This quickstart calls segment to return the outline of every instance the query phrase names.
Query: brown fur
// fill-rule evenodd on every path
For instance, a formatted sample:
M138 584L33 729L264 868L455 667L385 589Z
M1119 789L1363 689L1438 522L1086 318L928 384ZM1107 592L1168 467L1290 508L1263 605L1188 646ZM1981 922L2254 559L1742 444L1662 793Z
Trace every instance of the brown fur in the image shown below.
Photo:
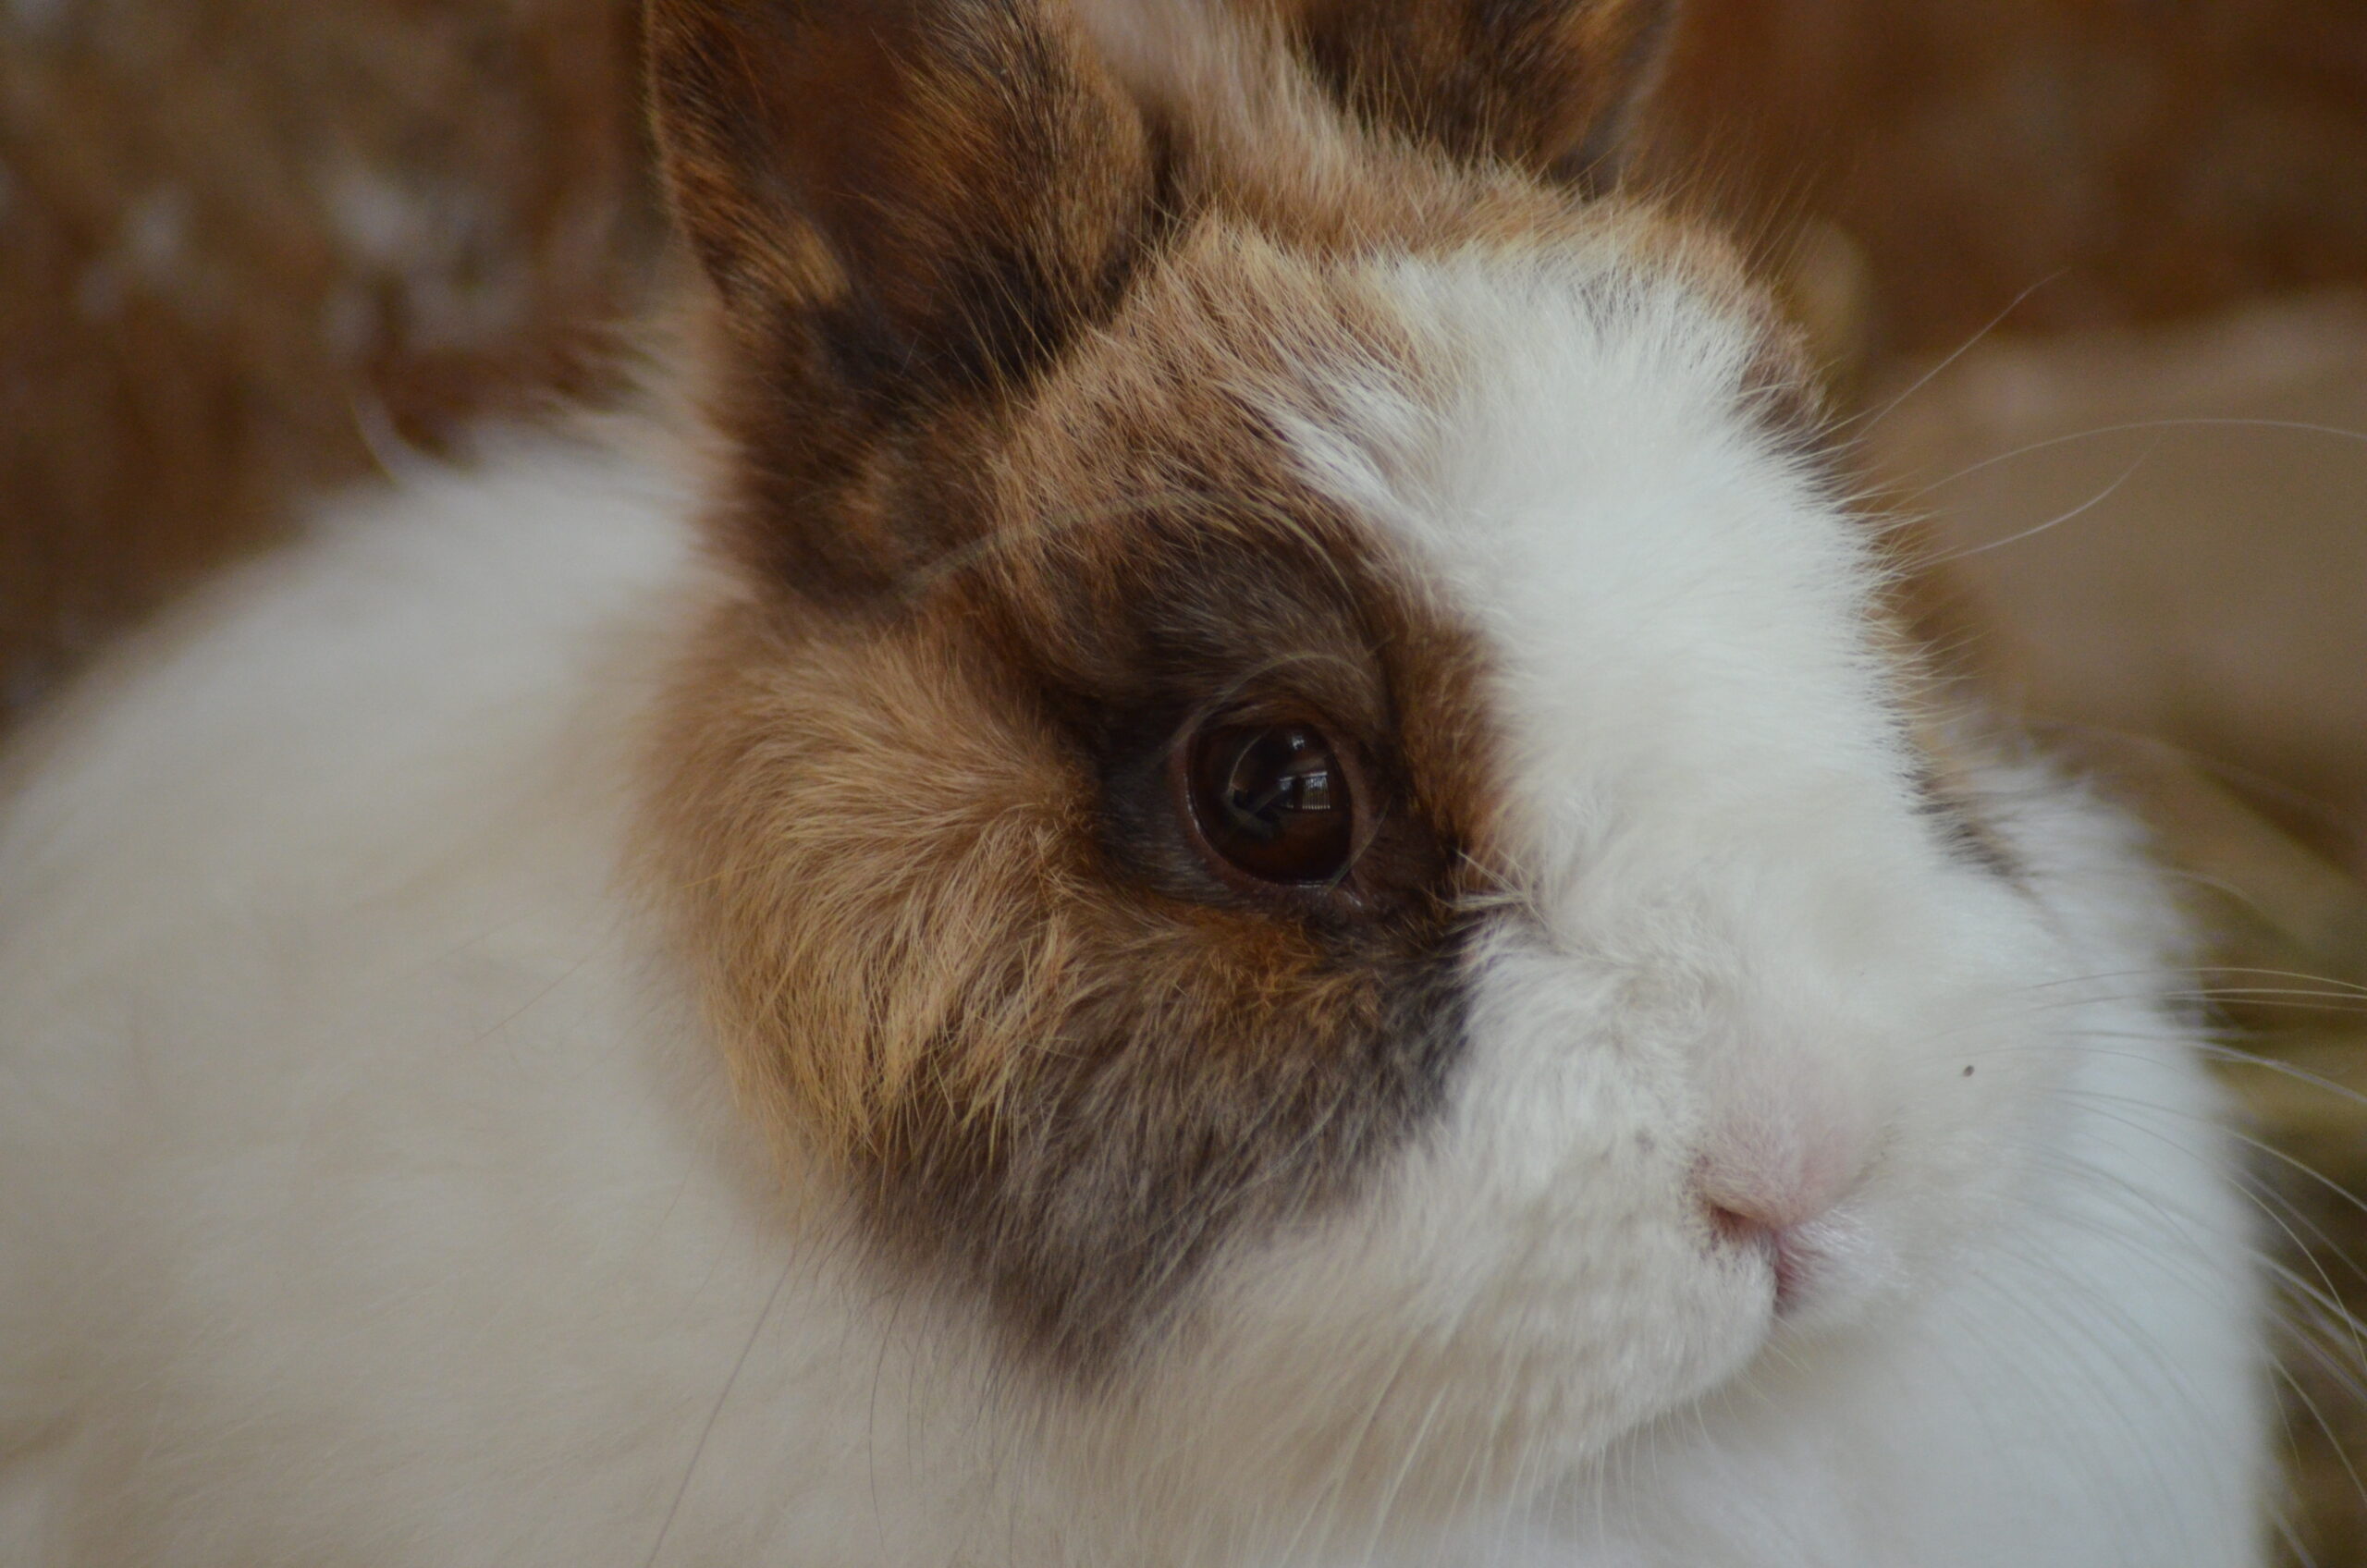
M685 228L725 298L731 387L717 406L726 436L764 450L766 461L749 471L741 540L811 591L873 592L953 541L962 498L930 492L950 451L970 442L995 385L1024 375L1108 304L1140 230L1155 226L1158 168L1142 118L1061 31L1011 7L977 6L951 30L927 6L724 5L652 6L649 69L661 151ZM820 511L830 528L781 529L767 520Z
M1481 889L1461 850L1485 836L1484 758L1473 731L1470 654L1284 465L1252 414L1192 396L1220 378L1257 377L1286 397L1278 334L1354 332L1355 319L1309 319L1321 297L1223 273L1281 264L1266 248L1211 234L1203 268L1149 288L1100 352L1053 371L1007 444L963 459L982 477L959 502L977 540L859 607L771 588L715 631L665 741L664 833L744 1087L790 1145L852 1173L867 1213L915 1257L954 1266L1041 1347L1086 1365L1130 1341L1218 1242L1339 1193L1434 1108L1458 1046L1458 899ZM1311 709L1365 757L1380 821L1341 894L1245 896L1215 879L1180 833L1168 791L1168 751L1214 694L1238 710L1274 701ZM1260 303L1230 324L1205 319L1210 299Z
M1324 84L1369 124L1387 127L1464 160L1501 159L1524 168L1603 186L1616 175L1631 106L1649 87L1675 8L1670 0L1467 0L1461 5L1425 0L1280 0L1280 8Z

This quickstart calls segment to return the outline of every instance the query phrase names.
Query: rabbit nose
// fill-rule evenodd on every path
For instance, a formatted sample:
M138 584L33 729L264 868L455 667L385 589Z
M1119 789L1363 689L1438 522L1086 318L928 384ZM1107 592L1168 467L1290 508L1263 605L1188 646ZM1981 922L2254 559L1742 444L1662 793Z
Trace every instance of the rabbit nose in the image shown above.
M1703 1201L1721 1221L1774 1231L1786 1231L1820 1219L1842 1198L1855 1175L1840 1159L1757 1164L1713 1157L1704 1159L1697 1183Z
M1772 1124L1762 1115L1738 1121L1711 1141L1697 1170L1696 1190L1714 1232L1725 1244L1764 1256L1773 1278L1775 1311L1785 1316L1815 1293L1821 1281L1856 1247L1857 1229L1842 1210L1862 1170L1862 1141L1842 1127Z

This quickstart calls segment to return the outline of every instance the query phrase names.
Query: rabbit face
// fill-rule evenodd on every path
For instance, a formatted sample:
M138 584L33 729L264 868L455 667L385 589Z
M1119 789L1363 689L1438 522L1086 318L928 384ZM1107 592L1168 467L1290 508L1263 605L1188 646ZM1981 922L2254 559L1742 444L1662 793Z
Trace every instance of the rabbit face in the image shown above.
M883 1268L928 1282L1060 1402L1159 1430L1161 1452L1245 1494L1331 1487L1439 1502L1584 1456L1743 1369L1776 1334L1809 1334L1914 1286L2011 1193L2045 1099L2046 1053L1999 1049L2013 999L2054 964L2029 882L1962 813L1956 765L1919 739L1873 541L1828 497L1798 439L1799 352L1725 251L1643 207L1536 178L1596 143L1610 104L1566 125L1488 115L1413 112L1356 65L1373 21L1220 34L1164 84L1112 68L1075 24L1031 6L942 0L850 23L825 6L659 4L651 14L658 125L683 222L717 285L715 534L744 586L680 674L650 790L651 855L743 1091L806 1187L836 1194ZM1593 71L1648 34L1637 6L1576 5Z
M1743 1369L1779 1337L1797 1347L1918 1293L2013 1200L2044 1157L2049 1092L2067 1057L2031 1034L2030 988L2074 978L2020 850L1968 809L1974 772L1915 717L1916 669L1890 631L1883 565L1863 523L1837 509L1757 387L1771 351L1708 279L1639 263L1634 238L1605 228L1545 248L1517 245L1378 263L1360 276L1416 354L1412 374L1331 357L1325 390L1266 407L1304 482L1349 516L1439 627L1409 659L1456 672L1453 694L1406 725L1454 740L1439 754L1400 747L1414 798L1436 791L1459 862L1454 1059L1429 1121L1373 1172L1367 1201L1242 1258L1198 1364L1160 1389L1163 1412L1217 1400L1209 1425L1249 1453L1224 1487L1283 1474L1335 1493L1361 1476L1403 1507L1573 1464Z

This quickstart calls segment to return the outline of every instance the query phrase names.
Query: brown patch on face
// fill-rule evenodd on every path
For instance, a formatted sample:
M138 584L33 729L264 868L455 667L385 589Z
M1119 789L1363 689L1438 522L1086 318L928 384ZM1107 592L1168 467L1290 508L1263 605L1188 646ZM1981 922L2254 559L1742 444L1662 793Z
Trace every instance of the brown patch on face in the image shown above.
M1151 290L1108 344L1051 375L1002 452L980 455L964 495L986 544L911 576L891 599L852 612L773 593L733 608L679 681L654 790L656 859L749 1102L801 1157L843 1172L861 1211L901 1260L982 1293L1022 1343L1073 1377L1100 1374L1177 1309L1211 1256L1358 1193L1439 1113L1464 1046L1461 958L1479 883L1463 851L1486 832L1486 766L1468 640L1435 614L1360 526L1298 480L1264 400L1209 400L1217 380L1291 398L1287 335L1319 334L1337 355L1356 352L1355 305L1313 285L1235 295L1237 316L1154 356L1218 277ZM1310 717L1359 761L1359 855L1338 888L1243 889L1215 874L1175 807L1168 763L1199 725L1284 712Z

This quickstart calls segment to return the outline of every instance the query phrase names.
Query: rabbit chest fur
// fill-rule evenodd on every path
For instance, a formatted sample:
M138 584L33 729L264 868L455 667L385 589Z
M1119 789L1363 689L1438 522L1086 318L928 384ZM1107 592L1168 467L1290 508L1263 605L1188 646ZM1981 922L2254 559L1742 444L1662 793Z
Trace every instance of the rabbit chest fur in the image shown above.
M2181 935L2129 829L1968 712L1902 630L1896 555L1838 496L1797 345L1724 245L1605 185L1661 21L1650 4L1087 6L656 1L648 13L654 109L678 215L710 286L696 443L539 437L350 502L104 669L18 750L0 849L0 1559L44 1567L652 1563L1207 1568L2247 1564L2258 1561L2265 1426L2250 1237L2177 970Z

